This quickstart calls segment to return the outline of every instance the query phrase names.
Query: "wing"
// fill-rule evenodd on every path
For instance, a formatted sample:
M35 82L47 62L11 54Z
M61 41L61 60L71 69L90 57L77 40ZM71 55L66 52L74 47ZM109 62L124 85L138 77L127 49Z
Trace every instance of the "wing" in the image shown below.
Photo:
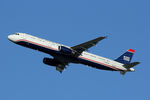
M71 48L77 52L77 55L80 55L82 52L87 50L93 46L94 46L100 41L106 38L106 36L104 37L99 37L97 38L84 43L71 47Z

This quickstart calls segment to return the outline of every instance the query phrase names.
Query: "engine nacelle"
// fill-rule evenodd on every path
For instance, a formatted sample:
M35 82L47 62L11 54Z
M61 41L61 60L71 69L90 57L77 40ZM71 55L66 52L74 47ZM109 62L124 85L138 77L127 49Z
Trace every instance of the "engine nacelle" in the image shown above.
M74 54L73 50L67 47L63 46L59 46L59 51L64 54L69 55L70 55Z
M44 58L43 61L44 64L52 66L57 66L58 64L59 63L54 60L50 58Z

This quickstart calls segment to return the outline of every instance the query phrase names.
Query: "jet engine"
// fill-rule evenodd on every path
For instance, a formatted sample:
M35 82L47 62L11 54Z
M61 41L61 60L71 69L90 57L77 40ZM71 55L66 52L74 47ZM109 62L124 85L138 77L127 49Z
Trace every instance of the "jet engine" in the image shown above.
M43 61L44 64L52 66L57 66L58 65L58 61L57 63L54 59L48 58L44 58Z
M53 59L49 58L44 58L43 61L44 64L52 66L55 66L57 71L59 71L61 74L62 72L65 68L66 67L62 65L58 62Z
M73 50L67 47L63 46L59 46L59 51L64 54L69 55L73 55L74 54Z

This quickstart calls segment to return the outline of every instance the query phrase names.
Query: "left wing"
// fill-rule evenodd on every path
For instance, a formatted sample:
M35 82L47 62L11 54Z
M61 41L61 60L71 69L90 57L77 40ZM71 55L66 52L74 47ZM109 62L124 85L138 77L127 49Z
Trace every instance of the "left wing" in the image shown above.
M77 52L77 56L79 56L82 52L87 50L93 46L94 46L100 41L106 38L106 36L104 37L99 37L97 38L84 43L71 47L71 48Z

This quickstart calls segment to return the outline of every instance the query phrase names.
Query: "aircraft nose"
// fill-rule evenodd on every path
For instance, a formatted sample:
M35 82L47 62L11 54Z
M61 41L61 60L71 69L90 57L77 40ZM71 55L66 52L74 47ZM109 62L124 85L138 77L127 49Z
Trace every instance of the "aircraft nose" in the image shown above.
M8 38L8 40L12 40L12 35L9 35Z
M15 39L13 35L9 35L8 37L8 41L9 40L13 42L15 42Z

